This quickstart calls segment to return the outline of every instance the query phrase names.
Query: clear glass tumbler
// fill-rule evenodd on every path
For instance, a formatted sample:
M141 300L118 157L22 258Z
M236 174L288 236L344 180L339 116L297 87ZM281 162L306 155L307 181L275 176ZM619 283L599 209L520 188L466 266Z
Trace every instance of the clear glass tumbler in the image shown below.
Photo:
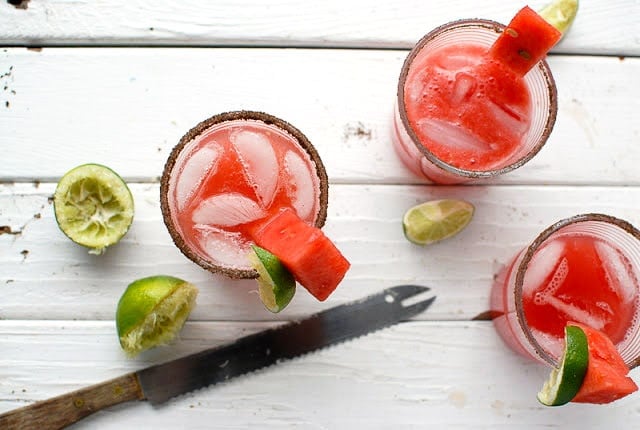
M570 321L585 324L603 331L611 337L626 364L631 368L640 364L640 335L638 314L640 297L640 232L628 222L608 215L591 213L578 215L556 222L538 235L532 243L518 253L496 276L491 295L491 308L494 324L501 337L513 350L542 363L557 366L565 340L552 333L551 324L557 320L558 330Z
M327 212L328 180L324 166L316 149L303 133L288 122L267 113L251 111L233 111L217 114L202 121L188 131L172 150L165 165L160 184L160 204L164 222L175 244L186 257L207 270L234 278L256 278L258 274L246 256L253 242L252 233L257 227L284 208L291 208L306 223L320 227L324 224Z
M410 52L403 65L399 80L393 122L392 138L397 154L411 171L436 183L459 183L472 180L489 178L509 172L523 165L538 153L547 140L554 126L557 110L557 92L550 68L545 60L541 61L525 75L524 79L530 95L532 116L528 130L515 151L490 167L478 166L477 170L457 167L444 161L433 153L420 139L408 119L406 99L406 82L411 69L429 52L449 45L474 44L490 47L504 29L504 25L494 21L479 19L466 19L448 23L433 30L423 37Z

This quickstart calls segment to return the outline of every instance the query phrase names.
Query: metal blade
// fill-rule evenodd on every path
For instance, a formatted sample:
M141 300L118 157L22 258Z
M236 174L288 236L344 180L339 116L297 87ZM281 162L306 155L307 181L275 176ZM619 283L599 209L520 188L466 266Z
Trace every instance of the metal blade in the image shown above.
M233 343L213 348L136 372L146 399L155 404L162 403L175 396L238 376L336 343L360 336L410 318L425 310L436 299L434 297L409 305L402 304L404 301L429 290L427 286L403 285L386 289L379 293L358 301L338 306L319 313L305 319L241 338Z

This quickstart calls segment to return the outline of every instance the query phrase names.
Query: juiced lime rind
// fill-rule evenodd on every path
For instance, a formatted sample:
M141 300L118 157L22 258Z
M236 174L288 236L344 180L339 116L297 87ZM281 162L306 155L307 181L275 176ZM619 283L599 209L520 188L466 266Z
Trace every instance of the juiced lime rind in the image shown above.
M268 310L274 313L280 312L290 303L296 292L296 281L291 273L281 262L277 257L268 251L256 245L252 245L252 249L249 253L248 257L253 268L258 272L259 276L257 280L259 286L258 290L261 301Z
M160 345L168 343L176 337L195 305L198 289L193 285L178 278L162 275L158 275L137 280L130 284L120 299L116 313L116 325L121 346L129 356L134 356L147 349Z
M563 405L571 401L576 395L580 389L587 371L589 358L588 343L586 335L580 327L569 325L565 327L565 350L559 367L552 370L548 379L544 384L537 396L538 400L543 404L547 406L558 406Z
M428 245L454 236L464 229L469 223L473 217L475 209L471 203L462 200L452 199L440 199L426 202L415 206L409 209L405 214L403 218L403 231L406 238L413 243L420 245Z
M74 168L65 174L59 181L54 194L54 211L57 223L62 232L73 241L90 249L90 253L97 254L103 253L106 248L118 242L128 231L134 217L134 201L131 193L125 181L116 173L108 167L97 164L85 164Z
M578 0L555 0L544 6L538 13L546 20L546 21L552 25L564 35L568 30L572 24L577 14L579 5L578 4Z

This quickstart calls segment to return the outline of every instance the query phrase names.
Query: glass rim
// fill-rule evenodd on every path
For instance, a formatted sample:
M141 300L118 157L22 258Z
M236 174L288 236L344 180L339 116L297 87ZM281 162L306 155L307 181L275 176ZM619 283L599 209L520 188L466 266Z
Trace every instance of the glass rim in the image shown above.
M439 158L424 145L420 141L410 124L407 115L404 102L404 88L410 67L416 57L425 45L442 33L466 27L481 28L498 33L502 32L506 26L496 21L479 18L469 18L451 21L435 28L422 37L413 47L403 62L397 88L397 102L400 119L413 144L430 162L442 170L467 179L478 179L489 178L507 173L527 163L542 149L549 137L555 125L558 108L557 101L558 101L557 88L550 68L545 57L533 68L543 74L547 85L550 103L543 132L540 138L533 148L526 155L503 167L481 171L464 169L445 162Z
M597 222L609 224L620 229L633 237L640 243L640 231L629 222L619 218L610 215L599 213L586 213L565 218L552 224L542 231L527 247L523 257L518 265L516 274L514 290L515 305L518 323L522 330L527 340L540 358L552 366L557 367L558 361L542 347L529 328L524 314L524 310L521 304L522 292L524 281L524 277L530 262L536 252L549 237L563 228L575 224L585 222ZM632 361L630 369L640 365L640 356Z
M327 218L328 196L328 176L324 165L317 150L306 136L297 128L285 120L264 112L247 110L238 110L216 114L198 123L185 133L171 151L164 166L163 172L160 178L160 207L163 220L173 241L181 252L189 259L208 271L225 275L231 278L255 278L259 275L255 269L249 269L231 268L206 259L192 249L186 242L175 223L169 197L170 187L170 180L179 156L188 144L214 126L228 122L247 120L259 121L269 126L275 127L291 136L305 153L306 152L315 165L314 171L319 180L318 211L314 225L320 229L325 223Z

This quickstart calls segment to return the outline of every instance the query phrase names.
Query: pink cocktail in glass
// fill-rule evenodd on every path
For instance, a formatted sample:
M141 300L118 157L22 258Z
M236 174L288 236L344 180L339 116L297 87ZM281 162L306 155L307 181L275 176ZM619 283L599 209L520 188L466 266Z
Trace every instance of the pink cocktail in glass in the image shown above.
M627 222L603 214L585 214L562 220L546 229L526 248L521 251L496 277L491 296L491 308L495 326L506 343L517 352L545 363L556 366L564 346L564 328L568 322L577 322L603 332L614 342L626 364L632 368L639 364L640 350L639 309L640 297L640 232Z
M489 55L492 45L506 27L494 21L474 19L456 21L442 26L429 33L418 42L405 60L400 76L393 122L392 136L395 149L402 161L416 174L438 183L458 183L474 179L489 178L512 170L527 162L541 149L548 138L555 122L557 103L555 84L547 63L543 59L523 77Z
M161 206L165 222L175 243L186 256L204 268L236 278L248 278L257 276L246 257L252 243L252 232L284 207L292 208L300 219L321 228L326 218L327 192L327 177L319 156L307 138L297 129L283 120L261 112L240 111L220 114L203 121L187 133L173 150L165 167L161 184Z

